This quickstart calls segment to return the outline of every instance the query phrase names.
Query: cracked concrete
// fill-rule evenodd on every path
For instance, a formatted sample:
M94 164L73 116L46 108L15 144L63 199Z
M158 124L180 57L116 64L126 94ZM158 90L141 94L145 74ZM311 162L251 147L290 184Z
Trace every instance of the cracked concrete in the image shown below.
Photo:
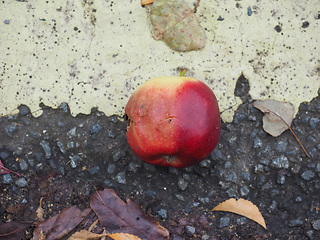
M319 14L320 4L318 0L282 2L274 1L264 3L251 0L230 2L212 1L201 1L196 13L201 25L206 30L207 40L206 46L201 51L187 52L174 52L163 42L154 40L151 35L147 9L141 7L139 1L131 1L125 4L115 1L84 1L80 2L56 0L40 3L29 1L3 1L0 11L0 34L1 38L0 95L0 116L18 113L17 107L21 104L28 105L35 117L42 115L39 104L43 104L56 108L63 102L68 102L73 117L80 113L89 114L92 108L97 108L109 116L115 114L122 115L124 107L130 95L140 84L153 77L167 75L178 75L180 67L188 69L187 75L202 80L212 88L218 98L223 120L228 122L232 120L234 112L241 103L240 97L233 96L237 79L243 74L250 81L250 94L254 100L268 98L293 102L296 112L300 103L314 99L320 86ZM188 5L192 7L193 1L187 0Z

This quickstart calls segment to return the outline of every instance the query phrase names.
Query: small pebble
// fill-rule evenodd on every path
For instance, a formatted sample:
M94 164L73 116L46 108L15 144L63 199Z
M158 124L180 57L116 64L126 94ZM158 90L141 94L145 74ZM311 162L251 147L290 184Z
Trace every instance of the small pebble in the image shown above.
M291 227L295 227L300 226L304 223L303 222L302 220L298 218L299 219L294 219L289 221L288 226Z
M158 212L159 217L165 220L166 218L167 220L167 210L165 209L160 209Z
M245 225L243 224L247 223L247 218L245 217L240 217L242 218L238 218L236 221L237 225Z
M76 137L77 136L76 131L77 131L77 127L73 127L72 129L67 132L67 135L70 137L68 138Z
M284 141L277 141L275 145L275 149L279 152L285 152L287 148L288 142Z
M111 138L115 138L116 135L114 131L113 130L109 130L108 133L108 137Z
M261 148L262 146L262 142L260 138L256 137L254 140L253 144L253 148L258 149L256 148Z
M69 108L67 103L66 102L62 102L64 103L61 103L59 109L63 111L64 113L68 113L69 112Z
M109 164L108 167L107 171L109 174L113 174L116 168L116 165L112 163L113 164Z
M231 188L226 191L230 198L231 197L237 197L237 192L232 188Z
M138 164L131 162L130 161L128 169L130 172L137 173L138 169L140 166Z
M243 185L240 189L240 193L242 197L247 196L248 195L250 191L248 187L245 185Z
M320 119L318 118L311 118L309 123L312 129L316 129L317 127L317 125L320 121Z
M99 166L95 166L90 168L89 167L88 171L90 175L94 175L98 173L100 171L100 167Z
M193 237L195 233L195 229L196 230L194 226L190 226L188 225L184 228L186 228L186 232L189 237Z
M270 211L274 211L277 207L277 202L276 201L272 201L272 203L269 207L268 210Z
M227 227L228 226L230 222L230 218L226 217L221 217L220 222L218 227L221 228Z
M24 159L19 159L19 162L21 171L26 171L28 169L28 165L26 160Z
M116 161L120 160L121 158L126 156L126 152L123 150L119 150L114 154L113 155L113 160Z
M19 178L16 182L16 185L21 188L27 187L28 185L28 184L27 180L23 177Z
M98 124L94 124L91 128L90 131L90 135L92 139L95 139L100 133L102 129L102 126Z
M302 198L299 196L294 200L298 203L302 202Z
M17 127L17 125L16 124L12 124L6 127L5 128L5 132L6 132L8 136L13 137L13 135Z
M0 158L3 160L7 159L10 155L8 152L3 151L1 152L0 153Z
M315 174L314 172L309 170L305 170L301 175L301 178L305 180L312 180L310 179L314 178Z
M289 162L286 156L282 155L281 156L274 159L272 159L272 161L271 166L275 168L283 168L287 169L289 166Z
M57 164L56 160L50 159L49 162L49 166L53 169L57 169Z
M318 231L319 229L320 231L320 219L313 221L312 224L313 228Z
M43 140L40 142L40 144L42 147L45 153L46 159L50 159L51 157L51 149L49 143Z
M71 149L75 147L75 143L72 141L71 141L67 143L67 148L70 149Z
M121 184L125 184L126 183L126 179L125 172L121 172L117 174L115 178L117 182Z
M187 188L188 184L187 180L186 182L185 179L181 178L178 180L178 185L181 190L183 191Z
M60 152L61 150L61 153L65 154L66 152L65 148L61 141L57 140L57 147L58 145Z
M280 175L280 173L277 177L277 183L281 185L285 184L285 176L284 175Z
M4 174L3 177L3 184L12 184L13 182L12 176L8 173L6 174Z
M76 168L79 161L80 162L82 159L77 155L72 155L70 156L69 157L70 161L71 159L70 163L72 168Z
M25 105L21 105L18 107L19 111L19 115L21 116L25 116L29 114L30 113L30 109L26 106Z

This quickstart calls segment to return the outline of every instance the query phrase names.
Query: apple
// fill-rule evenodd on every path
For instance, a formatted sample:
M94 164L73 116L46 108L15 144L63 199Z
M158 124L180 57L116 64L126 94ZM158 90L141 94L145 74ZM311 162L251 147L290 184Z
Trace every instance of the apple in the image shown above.
M220 136L220 127L221 125L218 104L215 96L212 90L204 83L196 79L188 77L156 77L147 81L138 88L131 96L125 108L125 111L128 122L127 131L127 141L133 152L143 161L156 165L169 167L182 168L197 164L209 155L218 143Z

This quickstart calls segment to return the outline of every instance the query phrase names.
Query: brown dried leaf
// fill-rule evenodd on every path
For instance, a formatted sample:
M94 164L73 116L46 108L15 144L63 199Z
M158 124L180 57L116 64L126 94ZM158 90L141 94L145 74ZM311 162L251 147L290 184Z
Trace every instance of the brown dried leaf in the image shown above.
M112 189L104 189L106 190L96 192L90 196L90 206L98 216L99 222L101 227L105 227L106 230L111 233L119 233L119 231L126 233L132 234L141 238L142 239L169 239L169 234L168 230L161 226L156 220L149 216L143 213L138 205L127 199L127 204L121 200Z
M115 234L110 234L107 236L115 240L141 240L140 238L131 234L123 233L113 233Z
M19 239L23 239L23 238L25 234L25 230L31 225L29 224L23 223L15 221L11 222L5 223L1 223L0 226L0 239L13 240Z
M189 51L198 50L204 47L206 42L206 36L204 31L197 20L197 18L192 9L191 10L183 0L154 0L151 10L151 14L150 18L153 26L153 37L157 40L162 40L172 49L178 51Z
M145 5L153 3L153 0L141 0L141 5Z
M43 197L41 197L39 206L37 210L36 211L37 218L40 222L44 221L44 217L43 219L44 213L44 209L42 207L42 203Z
M46 235L46 240L54 239L58 239L64 236L65 236L77 226L84 218L86 216L90 213L91 209L86 209L82 211L75 206L70 207L63 210L49 219L39 224L33 233L33 240L39 240L43 234Z
M247 200L241 198L238 200L237 200L233 198L230 199L225 201L220 204L213 209L212 211L225 211L235 213L246 217L256 222L266 229L267 229L266 226L265 221L260 212L257 206L255 205L251 202Z
M82 230L80 231L75 233L68 238L68 240L91 240L100 239L105 236L107 236L107 234L99 234L93 233L87 230Z
M280 134L288 129L292 122L294 115L295 110L293 105L291 103L287 102L282 102L269 99L265 100L259 100L255 101L252 105L260 110L265 114L263 118L263 128L266 132L275 137L279 136Z

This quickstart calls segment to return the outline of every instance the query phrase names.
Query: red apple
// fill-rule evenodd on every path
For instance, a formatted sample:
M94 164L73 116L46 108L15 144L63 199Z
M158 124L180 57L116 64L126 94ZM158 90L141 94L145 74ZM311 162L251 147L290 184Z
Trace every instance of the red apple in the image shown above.
M220 136L220 117L218 105L215 95L209 87L202 82L196 79L187 77L157 77L149 80L140 86L131 96L125 108L125 112L128 119L127 138L129 144L134 153L144 161L155 165L182 168L190 166L199 163L210 154L217 144Z

